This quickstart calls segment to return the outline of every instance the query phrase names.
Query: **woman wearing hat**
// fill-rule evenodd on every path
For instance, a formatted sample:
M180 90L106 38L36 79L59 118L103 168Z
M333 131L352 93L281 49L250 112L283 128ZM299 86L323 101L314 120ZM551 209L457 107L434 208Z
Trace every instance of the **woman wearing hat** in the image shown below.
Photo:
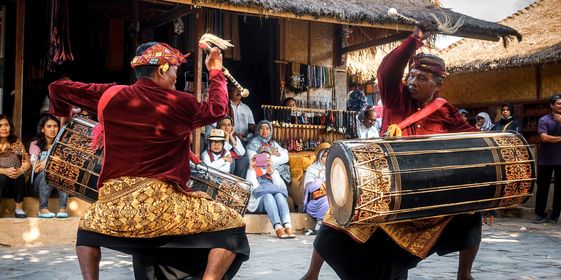
M229 174L232 161L231 153L228 150L224 148L225 138L225 132L220 129L212 129L208 139L208 149L201 154L201 158L203 162L209 166Z
M310 233L315 233L321 224L324 216L329 207L327 196L327 191L325 183L325 165L329 149L331 144L324 142L319 145L316 149L316 158L313 164L307 168L304 183L305 188L303 200L304 210L317 221L316 228Z

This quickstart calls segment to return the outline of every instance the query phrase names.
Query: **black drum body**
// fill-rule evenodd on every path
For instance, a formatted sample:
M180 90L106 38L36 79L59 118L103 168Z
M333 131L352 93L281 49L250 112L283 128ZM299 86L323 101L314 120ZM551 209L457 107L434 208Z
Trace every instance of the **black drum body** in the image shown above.
M45 178L48 185L57 189L68 193L81 199L91 203L98 200L97 182L101 171L102 158L102 150L96 150L91 147L92 138L91 137L92 131L97 122L84 117L75 117L69 123L62 127L53 144L47 159L45 170L46 174Z
M504 133L460 133L413 137L406 137L393 140L380 139L339 141L333 144L330 150L326 165L328 197L332 213L338 223L343 226L362 224L387 223L509 207L523 203L532 195L535 178L535 164L533 155L526 141L519 133Z
M239 177L232 175L202 164L196 165L190 162L191 178L188 185L192 190L206 192L211 198L231 208L235 211L244 216L248 205L251 193L251 183L248 181Z
M94 149L90 146L92 141L91 134L97 122L87 118L78 116L74 118L62 128L53 144L46 163L46 181L48 185L77 197L88 202L92 203L98 200L98 194L97 183L101 169L103 158L102 149ZM191 180L188 185L194 190L206 192L215 200L233 209L243 216L250 198L251 183L244 179L223 172L213 168L191 164Z

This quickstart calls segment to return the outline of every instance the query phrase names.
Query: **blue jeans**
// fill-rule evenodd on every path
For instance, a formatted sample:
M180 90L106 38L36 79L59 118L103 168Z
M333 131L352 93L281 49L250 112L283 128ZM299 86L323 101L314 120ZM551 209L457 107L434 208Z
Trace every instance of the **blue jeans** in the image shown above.
M39 209L48 209L48 200L53 188L48 185L45 180L45 171L38 173L34 179L34 188L39 195L39 199L40 203ZM68 194L59 190L59 203L58 205L59 209L65 209L67 206Z
M262 213L266 212L274 228L277 223L283 226L288 223L291 223L290 212L288 205L287 200L281 193L277 193L273 195L271 194L266 194L262 196L256 211L256 213Z

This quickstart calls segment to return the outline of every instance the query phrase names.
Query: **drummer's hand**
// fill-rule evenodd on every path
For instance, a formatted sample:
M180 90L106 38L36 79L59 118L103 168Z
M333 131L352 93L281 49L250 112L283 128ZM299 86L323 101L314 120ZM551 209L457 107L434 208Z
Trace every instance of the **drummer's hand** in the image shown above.
M555 120L559 123L561 123L561 114L559 114L553 113L553 116Z
M66 124L70 119L69 117L60 117L60 125L62 126Z
M208 70L208 71L215 70L222 70L223 64L223 60L221 52L217 47L214 47L210 49L210 51L205 60L205 64Z
M427 38L434 33L434 28L435 30L436 26L434 26L434 23L427 21L421 21L420 23L423 27L423 29L417 25L414 26L413 36L421 40L423 40Z

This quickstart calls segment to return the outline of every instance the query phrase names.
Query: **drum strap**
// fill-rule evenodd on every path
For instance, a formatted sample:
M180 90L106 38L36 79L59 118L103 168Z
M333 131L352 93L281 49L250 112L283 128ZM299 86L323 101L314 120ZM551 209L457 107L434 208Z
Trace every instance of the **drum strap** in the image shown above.
M393 137L402 137L402 130L432 114L442 107L442 106L448 102L442 98L437 98L420 110L410 115L410 116L403 120L398 124L393 124L388 127L386 134L386 136Z
M104 147L104 141L103 118L103 111L111 99L125 87L125 85L117 85L111 87L104 92L99 100L97 110L99 123L95 126L92 132L92 148L97 149Z

